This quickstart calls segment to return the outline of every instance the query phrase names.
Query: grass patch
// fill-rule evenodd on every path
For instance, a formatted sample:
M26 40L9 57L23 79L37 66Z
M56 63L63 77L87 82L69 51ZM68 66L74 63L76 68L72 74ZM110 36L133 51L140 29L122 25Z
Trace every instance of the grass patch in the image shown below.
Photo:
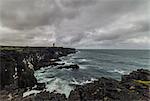
M0 47L0 51L4 50L13 51L13 50L16 51L20 52L23 51L23 48L13 47Z
M139 80L135 80L135 82L140 83L146 85L150 85L150 81L145 81Z

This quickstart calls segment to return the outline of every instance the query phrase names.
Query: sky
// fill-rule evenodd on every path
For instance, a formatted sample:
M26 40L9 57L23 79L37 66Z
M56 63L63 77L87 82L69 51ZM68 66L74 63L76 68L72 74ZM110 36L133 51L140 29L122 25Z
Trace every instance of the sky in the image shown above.
M52 46L52 43L54 43L58 46L79 48L102 49L150 49L150 0L0 0L0 45L35 46Z

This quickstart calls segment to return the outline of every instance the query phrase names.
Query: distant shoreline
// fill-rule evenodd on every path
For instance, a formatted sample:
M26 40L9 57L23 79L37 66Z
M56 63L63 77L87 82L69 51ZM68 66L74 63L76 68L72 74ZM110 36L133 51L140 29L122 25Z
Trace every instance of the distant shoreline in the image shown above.
M134 49L133 47L133 49L119 48L75 48L78 50L149 50L150 52L150 49L149 48L143 49L138 48L140 49ZM56 47L50 46L15 46L14 44L14 46L0 45L0 48L12 47L13 48L53 48L51 47L56 48L64 48L61 46L54 46Z

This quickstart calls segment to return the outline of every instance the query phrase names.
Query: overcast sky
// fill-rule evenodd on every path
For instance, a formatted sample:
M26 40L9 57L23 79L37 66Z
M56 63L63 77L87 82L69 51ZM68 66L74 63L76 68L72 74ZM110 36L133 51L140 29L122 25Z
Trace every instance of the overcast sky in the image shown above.
M150 48L150 0L0 0L0 45L14 45L37 46L50 46L54 42L59 46L71 47L80 48L137 48L139 49Z

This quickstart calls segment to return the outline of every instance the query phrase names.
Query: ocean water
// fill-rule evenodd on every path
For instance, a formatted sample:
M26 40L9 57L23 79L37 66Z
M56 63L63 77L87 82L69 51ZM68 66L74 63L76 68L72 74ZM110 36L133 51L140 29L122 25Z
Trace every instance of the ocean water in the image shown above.
M150 69L150 50L80 50L75 54L71 54L65 57L61 57L60 59L62 60L61 63L65 63L65 65L76 64L80 65L80 69L78 70L64 69L55 69L58 67L53 67L53 68L50 66L41 68L40 70L36 71L35 70L35 75L39 83L40 82L45 82L46 84L46 90L51 92L54 91L61 93L65 93L67 97L68 96L71 90L74 89L74 85L81 85L92 82L98 78L103 77L109 77L119 80L121 79L121 75L130 73L132 71L141 68Z

